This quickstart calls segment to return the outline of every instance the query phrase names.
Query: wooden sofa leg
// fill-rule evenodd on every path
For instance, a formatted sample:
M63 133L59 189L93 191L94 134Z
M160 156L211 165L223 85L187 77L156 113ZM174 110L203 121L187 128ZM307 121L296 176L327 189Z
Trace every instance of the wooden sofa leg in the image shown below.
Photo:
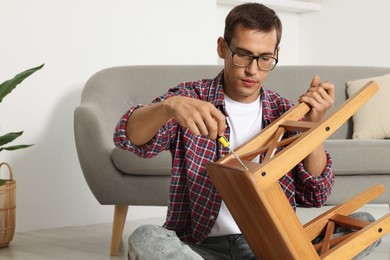
M111 246L111 250L110 255L113 256L117 256L122 238L123 231L126 219L128 209L128 205L115 205L114 216L112 234Z

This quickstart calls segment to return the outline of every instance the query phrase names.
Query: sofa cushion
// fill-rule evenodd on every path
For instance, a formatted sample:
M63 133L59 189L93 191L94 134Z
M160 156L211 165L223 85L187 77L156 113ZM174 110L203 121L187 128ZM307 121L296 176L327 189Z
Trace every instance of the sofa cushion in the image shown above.
M155 157L145 159L138 156L131 152L119 149L120 148L114 148L111 155L114 165L122 172L126 174L135 175L149 175L153 176L170 175L171 171L171 155L169 151L165 151L161 153Z
M325 149L329 152L333 160L333 170L336 175L368 175L373 174L378 175L385 174L390 175L390 162L389 158L390 150L390 140L367 140L342 139L338 140L325 140L324 145Z
M356 92L369 81L374 81L378 84L379 90L371 99L353 115L353 139L379 139L390 138L390 104L389 100L390 94L390 74L386 74L382 76L368 78L352 81L347 81L347 90L348 96L352 96Z

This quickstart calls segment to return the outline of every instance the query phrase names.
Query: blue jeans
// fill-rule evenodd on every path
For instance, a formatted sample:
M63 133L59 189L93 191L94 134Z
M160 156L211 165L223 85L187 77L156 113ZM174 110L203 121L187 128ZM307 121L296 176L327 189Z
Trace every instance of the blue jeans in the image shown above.
M376 247L380 244L381 240L380 238L379 240L375 242L369 246L353 258L353 260L359 260L372 253ZM369 213L365 212L357 212L349 215L349 217L355 218L361 220L368 222L374 222L375 218ZM333 236L334 237L338 237L352 232L352 230L348 228L342 227L337 227L337 225ZM324 234L318 237L313 241L315 242L319 242L324 238Z
M129 238L129 259L134 260L152 260L179 259L198 260L202 259L211 260L226 260L256 259L252 252L243 235L239 234L233 235L213 237L208 237L201 244L192 245L181 242L174 232L155 225L145 225L136 229ZM381 240L378 240L352 259L356 260L361 259L370 254L379 244ZM370 222L375 220L371 214L364 212L360 212L349 215L352 217ZM339 236L351 232L351 230L339 226L335 231L335 236ZM315 241L321 241L324 236L319 236Z
M203 258L192 250L189 246L180 241L175 232L156 225L144 225L137 228L129 237L129 248L128 259L133 260L165 260L169 259L176 260L174 259L182 260L202 260Z

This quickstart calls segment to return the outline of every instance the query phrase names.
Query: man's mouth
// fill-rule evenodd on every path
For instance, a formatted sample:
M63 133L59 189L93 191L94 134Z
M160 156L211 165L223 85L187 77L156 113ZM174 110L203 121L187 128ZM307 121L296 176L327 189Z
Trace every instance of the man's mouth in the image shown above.
M249 79L243 79L242 81L244 85L244 86L248 87L252 87L256 85L257 83L257 81Z

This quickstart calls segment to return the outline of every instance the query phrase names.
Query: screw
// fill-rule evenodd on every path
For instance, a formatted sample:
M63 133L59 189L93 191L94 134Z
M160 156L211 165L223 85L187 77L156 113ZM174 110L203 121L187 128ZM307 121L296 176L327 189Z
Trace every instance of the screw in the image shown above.
M266 176L266 172L262 172L261 174L263 177Z

